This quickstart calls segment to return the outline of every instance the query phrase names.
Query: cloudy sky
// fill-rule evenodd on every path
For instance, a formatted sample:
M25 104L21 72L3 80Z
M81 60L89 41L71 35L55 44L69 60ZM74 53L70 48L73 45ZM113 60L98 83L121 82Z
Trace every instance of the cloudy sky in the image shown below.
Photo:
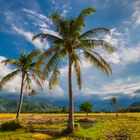
M88 30L92 28L103 27L109 28L112 34L104 36L104 39L109 42L117 48L116 52L110 56L104 52L100 50L98 50L101 54L111 65L113 70L113 74L107 77L106 75L89 64L83 60L82 63L83 86L81 91L77 90L76 82L74 79L75 75L73 73L73 88L75 96L89 96L93 95L98 96L103 99L107 99L113 96L127 96L132 97L136 95L139 96L140 92L140 13L140 0L132 0L134 1L126 0L30 0L26 1L12 0L0 0L0 61L6 58L12 58L17 59L22 51L29 52L36 48L42 50L46 49L50 47L47 42L42 42L39 40L32 41L32 36L37 33L43 32L46 33L57 34L52 27L53 26L49 18L52 11L56 11L65 17L77 16L79 12L83 9L88 7L92 7L96 9L96 13L86 18L86 25L87 25L84 29L84 31ZM63 98L67 96L68 87L67 86L67 59L60 69L61 69L61 76L59 84L53 91L49 91L47 87L48 83L47 79L44 86L44 90L40 96L51 96L54 98ZM15 79L7 84L2 92L18 93L20 86L20 76L17 76ZM2 64L0 64L0 78L13 70L10 66L5 66Z

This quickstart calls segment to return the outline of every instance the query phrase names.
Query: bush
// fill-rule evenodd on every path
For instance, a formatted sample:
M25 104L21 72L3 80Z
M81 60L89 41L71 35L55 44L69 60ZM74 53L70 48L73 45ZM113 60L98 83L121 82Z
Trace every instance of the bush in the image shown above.
M17 129L19 129L23 127L23 124L20 122L16 120L11 120L13 121L8 121L1 124L1 130L4 131L13 131Z

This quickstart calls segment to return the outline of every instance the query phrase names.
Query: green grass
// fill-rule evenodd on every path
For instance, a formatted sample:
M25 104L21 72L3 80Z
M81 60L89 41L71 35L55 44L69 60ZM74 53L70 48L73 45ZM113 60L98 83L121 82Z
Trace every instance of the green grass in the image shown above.
M14 131L3 131L5 132L0 131L0 140L40 140L38 139L46 140L44 139L51 140L80 140L108 140L110 139L108 138L113 138L109 140L114 140L125 138L124 139L124 140L128 138L129 136L131 139L132 140L139 140L140 136L140 118L138 117L129 117L125 118L111 118L107 119L101 118L97 120L95 125L89 128L87 128L85 129L80 126L79 122L76 122L75 132L73 134L69 135L62 135L63 130L67 129L66 128L66 122L53 124L34 124L26 125L23 127ZM45 132L41 131L43 130L47 130ZM56 132L59 132L59 134L56 134Z
M17 130L19 131L15 131L11 132L12 131L4 132L0 132L0 140L35 140L35 139L32 135L31 133L27 133L23 130Z

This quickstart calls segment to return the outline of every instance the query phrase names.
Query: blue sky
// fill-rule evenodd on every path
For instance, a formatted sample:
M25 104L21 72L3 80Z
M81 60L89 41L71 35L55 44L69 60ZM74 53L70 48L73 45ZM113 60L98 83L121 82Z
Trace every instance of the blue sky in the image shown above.
M17 59L21 52L24 51L29 52L34 49L38 48L42 50L48 48L49 44L46 42L41 42L40 40L32 41L32 36L37 33L43 32L47 33L58 34L53 30L53 26L49 17L52 12L55 11L59 12L63 16L68 17L73 16L77 16L81 10L88 7L92 7L96 9L96 13L86 18L86 23L87 25L84 29L84 31L88 30L92 28L101 27L105 27L111 29L111 34L104 36L104 39L109 42L117 48L116 52L110 56L103 51L97 49L101 54L111 65L113 70L113 74L108 77L103 73L92 66L83 60L82 66L83 82L83 87L81 91L77 90L76 82L74 79L74 73L73 76L73 88L75 96L98 96L102 99L107 99L113 96L119 96L117 97L126 96L131 97L135 96L139 96L140 84L140 13L140 0L134 0L133 1L127 0L30 0L26 1L12 0L0 0L0 57L0 61L6 58L13 58ZM63 98L67 97L67 66L66 61L61 69L61 73L60 84L53 91L49 91L47 87L48 83L47 79L44 86L44 90L40 96L49 96L55 98ZM19 89L20 76L17 76L14 81L8 83L5 87L3 92L17 93ZM0 64L0 78L12 71L11 67Z

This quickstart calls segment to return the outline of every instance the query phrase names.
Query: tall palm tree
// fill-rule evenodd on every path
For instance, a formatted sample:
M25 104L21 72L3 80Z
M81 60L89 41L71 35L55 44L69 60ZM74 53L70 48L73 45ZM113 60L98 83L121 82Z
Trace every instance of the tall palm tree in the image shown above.
M42 76L42 72L36 66L35 58L40 54L40 52L39 50L35 50L28 54L24 53L23 52L20 56L18 60L12 59L7 59L2 61L5 65L9 64L15 67L16 67L16 69L2 78L0 82L0 89L2 89L5 84L10 80L11 80L17 75L21 74L21 81L20 98L16 117L18 120L19 115L21 111L23 96L23 94L24 90L25 90L30 93L32 87L31 86L32 81L34 81L42 90L42 82L41 78Z
M81 71L80 66L81 62L79 53L80 54L82 53L85 59L98 68L109 74L112 72L110 65L96 52L92 50L98 46L102 46L103 49L110 53L114 51L114 46L113 48L110 44L103 40L98 40L92 37L97 37L98 34L103 33L103 34L110 33L109 29L103 28L98 28L89 30L83 33L80 32L82 31L85 24L85 17L95 12L96 11L92 8L88 8L81 11L81 13L75 18L65 18L61 16L57 13L53 13L51 16L52 21L54 24L54 26L59 35L56 35L47 33L42 33L38 34L33 37L33 40L37 38L44 39L46 39L51 42L52 46L44 52L45 53L40 56L40 61L41 61L46 58L50 58L46 65L45 66L44 71L44 75L49 74L47 73L53 71L50 79L49 86L50 89L54 88L57 84L59 79L60 72L59 71L59 65L62 59L67 58L68 55L69 64L68 69L68 76L69 98L69 117L67 130L71 133L74 129L74 115L73 117L74 109L74 103L72 87L72 68L73 66L76 74L76 78L79 89L81 89L82 83Z
M114 105L114 110L116 114L116 117L118 117L117 108L118 99L116 97L112 97L110 103L113 107Z

